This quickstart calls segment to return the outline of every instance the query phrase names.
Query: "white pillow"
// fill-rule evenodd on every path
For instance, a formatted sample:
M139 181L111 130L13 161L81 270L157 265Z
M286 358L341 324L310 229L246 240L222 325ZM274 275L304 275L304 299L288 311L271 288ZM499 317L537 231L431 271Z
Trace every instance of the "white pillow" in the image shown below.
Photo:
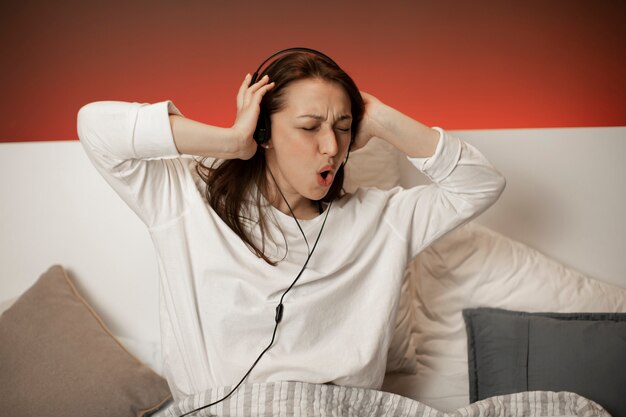
M469 389L467 361L467 337L461 312L463 308L485 306L532 312L626 312L626 290L587 277L519 242L513 240L475 222L470 222L441 238L423 251L410 266L408 270L416 290L414 299L416 314L417 330L413 335L417 351L418 371L416 375L398 375L386 377L383 389L413 398L446 412L469 405Z

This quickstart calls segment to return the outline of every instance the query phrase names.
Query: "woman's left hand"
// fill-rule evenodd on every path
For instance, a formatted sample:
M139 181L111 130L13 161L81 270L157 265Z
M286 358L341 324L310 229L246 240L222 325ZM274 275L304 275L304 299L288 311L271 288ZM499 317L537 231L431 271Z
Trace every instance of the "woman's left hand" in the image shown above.
M382 130L381 122L378 118L380 117L380 111L383 105L381 101L375 97L361 90L360 92L365 104L365 109L363 117L356 134L354 142L351 147L351 151L359 149L365 146L372 137L376 137Z
M387 105L368 93L361 91L361 95L364 101L365 107L363 118L356 133L355 140L350 149L354 151L365 146L373 136L387 142L406 155L413 158L426 158L434 155L440 139L440 132L431 128Z

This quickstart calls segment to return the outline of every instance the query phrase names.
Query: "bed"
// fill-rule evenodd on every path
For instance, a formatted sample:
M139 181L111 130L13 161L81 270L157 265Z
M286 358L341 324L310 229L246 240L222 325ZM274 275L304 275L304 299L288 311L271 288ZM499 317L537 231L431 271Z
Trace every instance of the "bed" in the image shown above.
M626 257L626 221L623 217L625 168L618 158L626 153L626 127L534 130L450 131L478 147L507 178L507 188L498 202L478 218L442 237L407 265L393 339L387 358L387 374L380 394L331 386L312 387L294 383L258 385L212 411L221 415L290 415L283 406L306 391L316 400L340 406L327 415L361 415L363 408L347 412L338 398L367 398L369 410L378 409L381 415L481 415L516 414L510 410L527 407L524 415L544 415L546 404L563 404L548 415L626 415ZM0 144L0 177L2 228L0 247L0 346L1 414L17 415L179 415L220 392L206 392L175 405L160 374L157 269L149 236L142 224L91 166L78 141ZM382 142L374 141L366 148L351 155L345 188L411 186L427 182L415 174L400 154ZM241 408L262 393L272 402L272 409ZM62 317L60 323L50 324L50 317ZM26 407L22 413L11 407Z

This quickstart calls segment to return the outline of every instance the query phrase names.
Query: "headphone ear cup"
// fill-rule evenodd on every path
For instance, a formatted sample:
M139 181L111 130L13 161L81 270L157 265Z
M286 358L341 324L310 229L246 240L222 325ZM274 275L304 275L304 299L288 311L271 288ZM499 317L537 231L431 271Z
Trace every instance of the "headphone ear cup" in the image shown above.
M257 122L257 126L253 135L253 137L259 145L265 144L270 139L271 135L271 124L269 116L265 110L262 107Z

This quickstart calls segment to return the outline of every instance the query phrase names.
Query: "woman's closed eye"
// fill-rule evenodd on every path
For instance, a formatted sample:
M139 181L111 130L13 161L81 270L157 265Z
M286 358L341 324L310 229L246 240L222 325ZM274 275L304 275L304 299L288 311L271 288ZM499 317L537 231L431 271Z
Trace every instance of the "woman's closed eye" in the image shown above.
M301 129L308 131L313 131L318 130L319 126L315 126L313 127L304 127ZM347 132L350 131L350 127L346 128L341 128L337 127L336 129L337 129L343 132Z

